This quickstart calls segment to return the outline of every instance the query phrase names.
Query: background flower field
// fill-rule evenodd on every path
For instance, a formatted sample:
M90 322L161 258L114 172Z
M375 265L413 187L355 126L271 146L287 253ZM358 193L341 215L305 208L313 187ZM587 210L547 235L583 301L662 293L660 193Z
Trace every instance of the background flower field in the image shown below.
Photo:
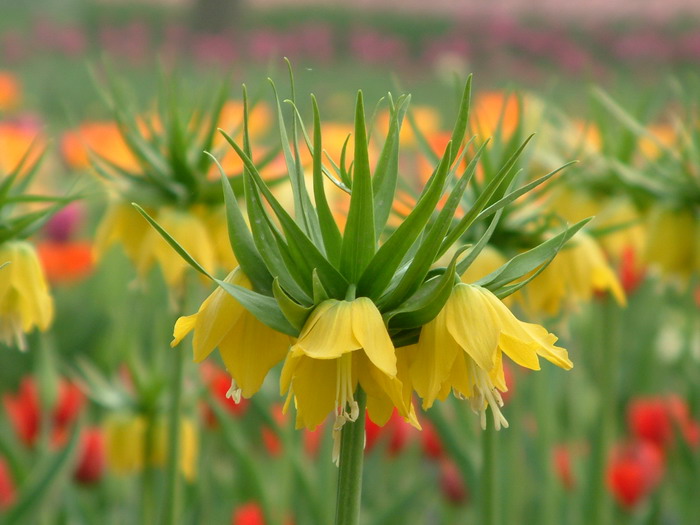
M656 16L648 9L578 20L543 9L531 15L481 10L460 14L400 12L396 9L340 11L324 5L276 5L263 8L240 2L139 4L74 1L2 4L0 23L0 195L0 265L0 324L0 521L10 523L143 523L332 524L337 478L332 416L314 430L295 430L295 401L286 410L279 389L281 366L273 368L255 396L236 402L225 352L192 363L192 339L173 329L178 318L195 312L216 287L193 271L129 203L137 202L217 278L236 282L219 174L214 162L199 156L202 143L218 159L242 202L244 164L222 137L192 133L178 174L197 166L196 197L161 190L187 209L186 216L159 208L159 197L124 175L143 171L144 156L123 129L154 145L185 107L195 116L219 108L209 127L220 127L242 142L244 82L250 104L247 128L260 174L286 209L293 206L269 76L283 100L293 97L284 56L292 63L296 106L307 124L313 123L312 92L321 110L323 146L340 179L346 154L352 159L356 92L362 89L370 136L368 150L373 167L394 117L388 108L404 92L412 98L400 135L399 184L388 225L394 229L408 216L447 146L467 76L473 73L469 130L478 145L491 136L475 171L475 200L523 141L536 134L515 162L521 186L577 160L513 203L461 281L475 283L509 260L588 217L595 216L527 286L502 300L520 319L555 332L575 367L567 372L543 361L538 373L505 362L504 416L510 427L495 431L490 414L485 430L470 401L448 398L423 411L415 395L416 421L398 409L383 427L367 419L361 523L695 524L700 520L700 211L699 13L692 11ZM36 230L25 238L36 249L52 298L50 327L43 317L20 331L11 308L26 282L13 271L22 263L9 237L16 212L37 213ZM335 218L344 227L349 204L335 187L328 193ZM477 246L491 219L463 236L464 243ZM175 395L171 379L184 355L181 390ZM12 192L25 181L22 195L51 196L54 201L24 199ZM310 173L313 156L301 147L300 161ZM260 340L273 347L273 337L260 330ZM175 425L168 415L173 405L180 411ZM289 104L282 104L287 123L292 122ZM450 266L451 251L435 267ZM464 167L475 157L466 145Z

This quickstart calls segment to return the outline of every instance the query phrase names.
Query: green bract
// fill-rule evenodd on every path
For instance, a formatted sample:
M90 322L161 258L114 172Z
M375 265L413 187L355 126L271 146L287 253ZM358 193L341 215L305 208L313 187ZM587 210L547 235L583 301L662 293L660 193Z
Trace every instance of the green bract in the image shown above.
M0 177L0 244L13 239L24 239L36 232L51 216L77 197L59 197L30 195L24 194L37 172L43 158L43 151L39 154L36 161L27 166L36 146L32 144L15 168L11 172ZM19 213L15 210L17 205L33 203L46 203L50 205L41 210L25 213Z
M286 123L275 88L281 144L294 196L294 211L289 213L274 196L252 159L247 127L248 102L244 88L243 144L222 132L244 163L243 188L245 203L244 212L222 170L222 179L231 245L243 272L252 280L253 291L213 279L266 325L296 337L314 307L327 298L369 297L380 310L397 347L414 342L422 325L432 320L443 307L460 275L484 246L509 203L551 177L554 172L518 189L511 189L519 159L529 139L517 145L488 182L479 189L462 219L456 219L455 213L465 202L466 194L485 149L485 144L477 149L465 137L468 128L471 76L464 87L450 141L435 161L435 168L412 210L396 229L386 225L393 206L399 173L399 133L407 113L410 96L387 97L391 122L378 159L373 165L369 157L363 94L358 92L355 108L354 161L346 168L344 147L339 166L323 164L320 111L313 95L313 138L308 137L294 100L288 101L292 106L291 123ZM520 287L512 282L548 263L566 241L582 226L584 221L515 258L480 283L503 297ZM324 176L350 194L350 205L343 233L336 222L324 188ZM476 224L487 229L475 246L459 246L447 267L434 267L437 260L455 246ZM307 189L297 139L299 129L312 158L313 188ZM176 250L197 270L207 273L140 208L138 208Z

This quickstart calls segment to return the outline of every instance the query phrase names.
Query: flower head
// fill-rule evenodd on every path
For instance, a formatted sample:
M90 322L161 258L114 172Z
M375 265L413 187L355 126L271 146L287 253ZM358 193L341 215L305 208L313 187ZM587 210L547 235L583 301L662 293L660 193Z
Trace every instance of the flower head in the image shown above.
M36 327L43 331L47 329L53 318L54 312L54 306L43 271L36 253L32 245L24 241L10 241L0 245L0 263L9 262L10 264L0 270L0 339L6 344L10 345L16 342L20 349L26 349L24 334L29 332Z
M286 359L281 378L281 393L289 393L287 405L293 398L297 411L297 427L315 428L333 411L335 415L335 431L347 421L355 421L359 416L358 405L354 397L358 384L368 395L367 408L371 419L382 426L388 421L395 406L403 417L418 425L410 401L410 391L405 395L402 383L398 378L397 360L394 348L379 311L371 300L364 296L351 301L327 300L316 307Z
M217 288L202 304L196 314L179 318L175 325L172 346L177 345L190 331L194 331L194 361L201 362L217 347L227 369L233 380L230 392L234 398L242 396L249 399L260 387L265 377L271 368L285 357L289 346L289 337L273 330L259 321L235 299L221 288ZM235 269L223 281L250 289L251 283L241 270Z
M578 303L590 301L595 292L609 291L620 306L627 304L624 291L615 273L606 260L603 252L593 238L579 231L559 253L546 269L530 282L524 292L518 294L527 310L534 313L542 313L555 316L563 307L575 307Z
M470 399L473 409L481 413L482 427L486 424L485 407L491 406L496 428L508 425L499 408L503 403L500 393L507 391L502 361L503 352L518 365L535 370L540 368L538 355L565 369L570 369L573 365L564 349L554 346L557 338L539 325L519 321L501 301L488 290L479 286L461 283L456 285L444 307L434 320L423 327L418 343L412 351L410 370L414 388L423 400L423 408L428 409L437 398L443 399L453 389L458 397Z

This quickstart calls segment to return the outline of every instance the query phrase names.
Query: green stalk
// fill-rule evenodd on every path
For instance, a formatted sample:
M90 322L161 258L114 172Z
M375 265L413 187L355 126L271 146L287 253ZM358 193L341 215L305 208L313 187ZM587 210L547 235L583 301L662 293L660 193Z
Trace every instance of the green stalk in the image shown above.
M355 397L359 407L359 416L355 422L346 422L341 431L341 441L335 525L358 525L360 516L362 479L364 452L364 443L366 395L359 386Z
M617 405L617 392L616 383L619 347L617 339L619 326L619 309L609 296L597 309L598 319L597 323L600 340L595 350L596 354L596 371L599 382L601 396L600 401L600 422L596 429L589 481L588 491L589 517L588 523L599 525L606 525L611 523L611 502L605 478L605 471L608 453L615 436L615 421Z
M170 410L168 416L168 435L169 439L166 469L166 479L163 518L163 523L167 525L176 525L180 514L179 510L181 498L179 494L180 484L179 462L180 454L182 398L183 381L185 362L182 347L176 347L171 350L174 354L174 367L171 384L172 394Z
M150 463L153 456L154 434L154 415L152 411L149 411L144 415L146 420L146 430L144 434L143 455L143 469L141 475L141 523L154 523L155 496L155 469Z
M542 525L556 525L557 502L560 498L559 489L555 479L552 452L554 448L555 430L555 424L554 415L555 407L553 402L554 396L552 389L552 379L548 368L541 370L535 380L535 391L537 411L538 429L537 442L541 457L540 462L542 485L539 491L540 517L538 521Z
M482 517L481 522L484 525L497 525L499 522L498 509L499 511L499 502L497 498L498 480L497 472L498 466L496 455L496 446L497 432L492 421L488 421L486 428L482 433L482 471L481 494L480 500Z

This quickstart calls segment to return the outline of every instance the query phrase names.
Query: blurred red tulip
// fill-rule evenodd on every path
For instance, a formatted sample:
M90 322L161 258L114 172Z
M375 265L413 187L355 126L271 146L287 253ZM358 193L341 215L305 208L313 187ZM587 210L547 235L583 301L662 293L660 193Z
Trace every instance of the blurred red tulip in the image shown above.
M267 426L263 426L261 430L263 443L268 452L272 456L278 456L282 451L282 443L280 438L274 430ZM271 415L280 426L284 426L286 423L286 416L283 412L283 408L281 404L276 404L271 407L272 414Z
M81 436L81 444L78 463L74 475L77 482L88 485L99 482L101 480L105 467L106 458L104 436L101 428L97 427L85 428Z
M673 442L676 429L689 445L694 447L700 445L700 429L697 422L692 420L686 401L676 394L665 396L657 396L637 398L631 402L628 408L628 424L633 435L639 439L648 441L663 449L667 448Z
M447 501L455 505L461 505L466 503L469 498L469 493L459 470L453 461L446 459L440 460L440 485L442 493Z
M3 395L3 403L14 428L20 440L28 446L33 446L38 438L41 418L41 409L36 384L32 377L28 376L21 380L19 391L16 395L8 394ZM52 419L52 430L54 441L61 442L69 427L79 414L85 402L85 397L76 385L62 379L59 384L57 400L53 410Z
M233 512L232 525L265 525L264 514L261 507L256 502L250 502L240 506Z
M66 242L44 241L37 244L38 254L49 281L54 284L61 283L71 283L88 276L94 267L93 246L88 242Z
M319 425L316 429L312 431L308 429L304 430L303 438L304 448L307 454L311 457L317 457L324 435L325 430L324 425Z
M7 393L3 395L3 402L5 409L17 435L22 442L28 446L33 446L39 434L40 418L40 410L38 394L34 380L30 377L24 377L21 382L17 394L11 394Z
M626 294L630 294L635 291L644 280L646 274L646 270L642 265L639 259L639 256L633 246L626 246L622 252L619 271L620 281Z
M620 505L628 509L632 508L648 497L651 492L657 487L663 475L664 465L664 458L660 449L649 441L637 441L631 443L619 445L612 452L607 469L607 482L609 488Z
M0 458L0 510L4 509L12 505L15 499L15 486L7 466L3 458Z
M421 421L422 430L421 434L423 451L425 456L430 459L438 459L444 456L444 452L443 446L441 440L434 426L428 421Z
M412 431L412 427L394 410L390 418L384 426L379 426L372 421L367 414L365 424L366 437L365 452L371 451L380 439L384 439L388 440L387 452L393 456L398 454L405 448L409 441Z
M558 445L553 450L553 459L555 472L565 489L571 490L576 486L571 463L571 455L569 449L566 445Z

